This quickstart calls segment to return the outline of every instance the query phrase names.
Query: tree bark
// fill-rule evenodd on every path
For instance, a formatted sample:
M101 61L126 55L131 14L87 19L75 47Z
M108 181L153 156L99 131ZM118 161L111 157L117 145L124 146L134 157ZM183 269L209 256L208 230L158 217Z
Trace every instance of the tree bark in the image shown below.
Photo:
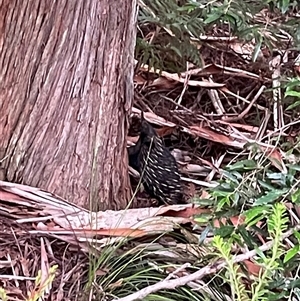
M1 169L0 178L43 188L79 205L98 210L111 209L123 209L127 204L131 195L127 166L126 138L133 95L133 57L135 42L136 1L82 0L70 1L66 0L52 1L48 0L24 1L3 0L0 6L0 141L0 159Z

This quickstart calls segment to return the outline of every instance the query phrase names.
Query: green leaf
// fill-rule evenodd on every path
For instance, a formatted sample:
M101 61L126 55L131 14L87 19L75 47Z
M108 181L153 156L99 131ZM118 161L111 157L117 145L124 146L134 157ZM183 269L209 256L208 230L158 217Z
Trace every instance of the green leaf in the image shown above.
M278 6L282 6L280 8L282 13L284 14L288 11L290 3L290 0L281 0L283 1L279 3L281 4L278 3Z
M281 173L268 173L267 171L266 175L267 174L268 179L275 180L282 180L283 177L285 177L285 175Z
M298 203L299 205L300 199L300 189L296 190L291 196L291 201L294 203Z
M228 23L232 25L233 30L236 30L237 26L237 19L234 17L237 17L229 14L227 14L224 16L224 20L228 21Z
M178 48L174 46L171 46L170 49L174 51L180 58L182 58L182 54Z
M272 190L275 188L273 186L266 182L261 180L258 180L258 182L261 186L263 188L268 190Z
M190 13L197 8L198 8L198 7L197 3L187 3L189 4L185 4L184 6L177 8L177 11L181 12L185 12Z
M224 199L219 200L219 202L218 202L216 211L220 211L226 204L229 205L230 205L230 203L229 196L227 197L222 198Z
M209 14L207 18L207 19L204 20L204 23L207 24L213 23L221 18L222 14L223 13L211 13L213 14Z
M286 110L289 110L294 109L294 108L299 106L300 104L300 100L298 101L297 101L287 107Z
M205 223L207 224L211 219L211 215L207 214L202 214L198 216L193 219L198 223L202 223L201 224Z
M229 237L233 232L235 228L234 226L230 226L226 225L227 226L222 226L219 228L215 228L215 235L219 235L219 236L224 238L225 237Z
M287 91L293 90L294 87L299 87L300 85L300 80L299 80L296 78L291 78L285 86L286 86Z
M300 166L298 165L290 164L286 166L290 167L288 168L292 170L300 171Z
M214 200L213 199L209 199L199 198L198 196L194 196L193 198L192 196L191 203L196 203L202 207L215 205L214 204Z
M237 192L232 195L231 196L232 202L233 200L234 205L237 205L239 200L240 200L240 194Z
M278 199L279 197L288 192L288 189L285 189L281 190L274 190L269 192L265 195L259 198L254 202L253 206L255 206L264 205L272 202Z
M213 229L209 226L207 226L202 232L199 238L199 244L200 244L204 243L206 238L207 238L207 236L212 230Z
M294 96L300 98L300 92L292 90L287 91L285 93L285 97L288 96Z
M264 216L269 212L270 206L266 206L257 206L250 209L243 213L246 218L245 221L248 226L250 226L254 224L256 224L258 218L259 221L263 215ZM252 221L256 220L255 221L255 222Z
M253 170L257 168L257 164L256 161L252 160L244 160L237 162L234 164L227 166L227 169L232 171L235 170L242 171L246 171Z
M262 38L260 35L257 40L256 38L256 45L254 50L252 60L253 58L253 62L255 62L260 52L262 44Z
M293 233L296 238L297 238L298 242L300 242L300 233L298 231L294 231L294 233Z
M236 177L236 174L235 174L231 172L229 172L225 170L223 170L222 173L224 176L233 182L237 184L239 184L239 182ZM241 177L238 178L241 179Z
M297 245L295 246L286 253L284 257L283 263L285 263L292 259L292 258L296 256L296 255L299 251L300 250L299 245Z
M253 238L249 232L249 231L246 230L244 226L240 226L242 227L238 227L240 228L238 229L240 234L245 242L249 248L253 249L254 247L253 240L254 242Z
M262 252L258 247L255 247L255 249L257 253L258 256L264 260L266 260L266 257L264 253L263 254L263 250Z
M230 196L231 193L232 195L232 191L216 190L214 190L213 193L214 196L217 197L226 197L226 198Z

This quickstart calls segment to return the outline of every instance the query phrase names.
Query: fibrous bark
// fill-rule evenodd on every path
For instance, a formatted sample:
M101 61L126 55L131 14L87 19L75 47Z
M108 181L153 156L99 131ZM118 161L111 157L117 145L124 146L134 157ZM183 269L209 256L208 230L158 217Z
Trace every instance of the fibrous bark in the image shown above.
M115 209L124 208L130 197L129 180L127 170L126 138L129 113L131 109L133 96L133 54L135 42L135 25L136 3L131 0L118 1L100 0L52 1L44 0L14 1L8 0L0 4L0 95L0 143L1 179L27 184L46 189L80 205L87 207L91 204L97 204L97 209Z

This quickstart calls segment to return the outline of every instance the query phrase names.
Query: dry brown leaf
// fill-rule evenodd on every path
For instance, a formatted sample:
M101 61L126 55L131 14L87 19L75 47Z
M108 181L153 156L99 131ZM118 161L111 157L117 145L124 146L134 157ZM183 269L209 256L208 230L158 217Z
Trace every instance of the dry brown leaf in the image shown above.
M209 199L211 196L208 191L204 190L203 190L201 194L201 198L204 199Z
M178 82L174 81L175 80L170 80L164 77L160 77L156 79L148 86L151 87L155 87L157 89L172 89L178 85Z
M110 271L108 270L110 269L105 269L101 268L103 269L98 269L95 274L95 275L99 276L103 276L108 275Z
M176 124L165 120L165 119L159 116L154 113L150 112L144 112L144 117L148 122L162 126L171 127L176 127ZM133 106L132 111L133 113L139 115L140 117L141 113L141 110L138 109L134 107Z
M182 168L182 172L190 174L191 173L197 174L201 173L200 174L208 170L203 166L201 166L197 164L187 164Z
M246 125L247 124L231 123L221 120L217 120L216 123L221 124L227 125L231 127L238 128L236 129L241 129L250 133L254 135L259 131L259 127ZM269 133L271 132L267 130L266 132Z
M138 74L135 74L134 77L134 82L139 85L143 85L143 84L147 83L147 80L142 76Z
M165 126L161 128L156 130L156 131L158 135L158 136L163 137L169 135L171 135L174 131L174 127L167 127Z
M265 148L265 150L267 153L267 155L273 166L274 166L280 170L281 172L286 173L287 173L287 170L283 161L282 155L281 155L280 151L276 148L271 149L269 148Z
M229 136L224 135L220 133L215 132L212 130L208 128L198 126L194 125L195 126L190 126L191 133L195 135L211 141L220 143L226 145L232 146L234 147L241 148L243 147L245 143L236 141L234 140Z
M105 229L98 229L100 230L86 228L82 229L79 228L77 229L74 228L69 230L57 227L54 228L48 227L41 229L41 231L37 231L35 232L42 233L49 233L58 235L61 234L65 234L81 236L85 238L90 238L98 236L122 237L141 237L147 235L147 232L143 230L127 228Z
M244 224L245 218L244 216L234 216L229 218L231 222L234 226L236 226ZM227 220L226 218L222 218L218 220L217 219L213 221L213 223L214 227L218 228L221 227L222 223L223 225L227 224Z
M123 279L120 279L116 281L117 282L112 283L107 287L111 288L114 288L122 286L124 281Z
M242 262L245 264L245 265L250 275L252 275L258 277L260 275L262 267L257 264L256 264L249 260L246 260Z
M180 75L180 76L176 73L171 73L164 71L156 70L153 68L150 69L147 65L143 65L141 68L141 70L148 71L148 72L160 74L160 76L167 78L169 80L177 82L191 86L209 88L214 88L214 89L223 87L226 85L212 82L195 80L188 80Z
M193 222L193 216L202 212L201 209L191 204L185 205L179 205L165 206L158 208L141 208L116 211L92 212L71 204L52 194L38 189L16 184L0 181L0 191L4 197L6 206L18 209L20 202L23 207L29 206L30 210L16 210L15 215L15 222L19 224L25 224L31 227L30 233L41 233L60 238L74 244L78 241L85 241L90 238L97 236L116 237L138 237L163 233L174 230L178 225ZM0 198L0 204L2 204L3 199ZM0 205L0 214L2 214L2 209Z
M188 76L195 75L200 76L198 77L203 77L216 74L220 74L224 73L224 68L221 68L221 67L214 64L211 64L207 65L202 68L200 68L192 69L182 73L181 76L184 78Z

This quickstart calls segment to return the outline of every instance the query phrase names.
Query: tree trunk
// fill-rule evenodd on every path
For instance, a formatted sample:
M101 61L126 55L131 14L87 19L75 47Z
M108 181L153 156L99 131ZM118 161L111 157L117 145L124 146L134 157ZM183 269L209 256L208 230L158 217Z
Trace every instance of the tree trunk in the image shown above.
M20 1L4 0L0 6L0 135L0 157L1 167L0 178L43 188L79 205L98 210L124 208L130 199L131 193L127 168L126 138L129 114L132 106L133 92L133 57L135 41L135 31L136 1L82 0L70 1L66 0L52 1L48 0Z

